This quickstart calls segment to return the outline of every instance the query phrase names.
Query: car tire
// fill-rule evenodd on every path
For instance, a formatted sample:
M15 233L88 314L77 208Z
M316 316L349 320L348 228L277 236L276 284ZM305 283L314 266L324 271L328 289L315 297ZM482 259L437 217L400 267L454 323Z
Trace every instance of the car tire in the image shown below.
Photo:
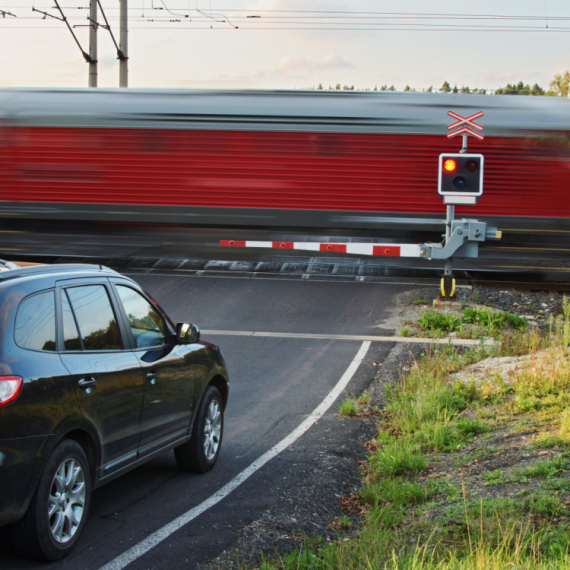
M12 546L20 554L26 557L46 561L59 560L68 554L76 544L86 519L90 501L91 483L89 464L83 449L76 441L67 439L62 441L55 449L46 464L25 516L11 526L10 532Z
M218 458L222 442L223 428L223 401L218 389L213 386L208 386L200 403L194 423L191 439L186 443L174 449L177 463L181 470L199 473L209 472L213 468Z

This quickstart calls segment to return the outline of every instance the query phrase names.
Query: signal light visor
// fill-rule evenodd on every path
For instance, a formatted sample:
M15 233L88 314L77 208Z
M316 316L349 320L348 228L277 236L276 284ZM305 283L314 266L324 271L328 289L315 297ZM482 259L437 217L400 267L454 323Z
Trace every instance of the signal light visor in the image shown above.
M23 383L23 379L18 376L0 376L0 407L5 405L15 400L20 394Z

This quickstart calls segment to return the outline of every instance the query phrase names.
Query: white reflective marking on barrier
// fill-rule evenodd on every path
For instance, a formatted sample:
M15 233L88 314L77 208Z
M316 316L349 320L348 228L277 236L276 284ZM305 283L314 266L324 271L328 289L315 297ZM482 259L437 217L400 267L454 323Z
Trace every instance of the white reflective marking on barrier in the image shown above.
M347 245L347 253L365 255L373 255L373 248L372 244L367 244L351 243Z
M320 243L315 243L307 242L309 243L298 242L294 242L294 249L304 250L315 251L320 251Z
M400 244L401 251L400 252L400 257L420 257L420 249L421 249L419 244Z

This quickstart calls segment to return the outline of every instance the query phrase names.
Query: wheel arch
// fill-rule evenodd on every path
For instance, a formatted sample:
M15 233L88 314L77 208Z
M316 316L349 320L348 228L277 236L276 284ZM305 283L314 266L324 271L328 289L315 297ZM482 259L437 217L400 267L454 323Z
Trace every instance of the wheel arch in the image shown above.
M83 449L89 463L89 467L91 479L92 488L94 488L97 482L97 478L96 476L98 471L97 467L100 462L100 449L93 437L88 431L81 429L74 429L66 434L62 439L70 439L76 441Z
M224 377L220 375L216 375L209 381L208 385L216 387L219 391L223 401L223 407L225 411L225 408L227 403L229 390L227 381Z

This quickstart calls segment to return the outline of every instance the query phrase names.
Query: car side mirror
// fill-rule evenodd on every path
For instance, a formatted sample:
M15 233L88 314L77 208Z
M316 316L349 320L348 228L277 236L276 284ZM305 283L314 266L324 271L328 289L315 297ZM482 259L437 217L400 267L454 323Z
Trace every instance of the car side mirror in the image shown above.
M180 343L187 344L192 344L200 342L200 330L196 325L184 323L177 323L176 328L177 338Z

